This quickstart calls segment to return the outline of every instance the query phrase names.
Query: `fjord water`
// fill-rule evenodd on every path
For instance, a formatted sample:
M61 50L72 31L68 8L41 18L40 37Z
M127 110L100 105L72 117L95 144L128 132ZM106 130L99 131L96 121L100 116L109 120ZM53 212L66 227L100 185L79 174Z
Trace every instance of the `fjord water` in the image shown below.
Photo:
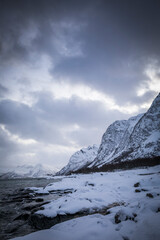
M20 189L23 189L29 187L45 187L46 185L55 181L54 179L36 178L27 178L23 179L0 179L0 200L2 200L6 195L14 193Z
M22 211L22 210L24 206L29 205L35 204L35 202L31 202L27 203L26 201L14 201L14 199L21 197L20 194L21 190L28 187L44 187L50 183L57 181L58 180L41 178L37 179L33 178L29 179L25 178L27 179L6 179L0 180L0 234L0 239L6 240L12 238L16 236L19 236L35 231L32 227L28 225L28 222L22 221L14 221L15 218L20 215L25 211ZM55 198L58 196L49 195L47 196L42 196L43 200L43 202L50 200L51 198Z

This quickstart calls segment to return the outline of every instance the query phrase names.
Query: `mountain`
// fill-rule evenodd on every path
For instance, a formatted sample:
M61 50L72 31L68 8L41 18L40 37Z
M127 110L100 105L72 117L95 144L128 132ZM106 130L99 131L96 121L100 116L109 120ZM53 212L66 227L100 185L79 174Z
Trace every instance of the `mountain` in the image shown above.
M95 145L85 148L81 149L81 150L74 153L71 157L67 165L58 172L57 175L66 175L74 172L79 170L85 166L86 165L90 164L94 160L97 155L98 147Z
M96 159L87 167L93 169L104 169L104 166L111 164L119 164L125 167L126 161L130 166L134 164L128 161L136 161L134 165L145 165L145 160L147 166L147 160L152 159L152 163L160 157L160 93L155 99L150 107L146 113L131 118L127 120L117 121L110 125L104 134L100 145Z
M130 119L126 120L116 121L108 127L102 138L102 140L99 148L98 153L96 158L90 166L90 167L95 166L99 166L104 164L113 160L117 154L119 154L125 149L127 144L129 140L129 138L133 130L133 129L137 123L143 115L144 114L141 114L135 117L131 117Z
M106 131L103 135L99 149L92 154L92 149L91 152L91 158L90 153L86 148L83 155L83 149L75 153L71 158L67 166L62 169L58 174L67 174L72 172L77 173L91 172L100 171L109 171L115 169L123 169L136 167L153 165L160 164L160 93L155 99L150 107L146 113L142 114L132 117L127 120L116 121L108 127Z
M44 168L41 164L38 164L34 166L28 165L17 166L14 170L6 173L1 174L0 178L3 179L21 178L39 178L52 176L56 173L55 172Z

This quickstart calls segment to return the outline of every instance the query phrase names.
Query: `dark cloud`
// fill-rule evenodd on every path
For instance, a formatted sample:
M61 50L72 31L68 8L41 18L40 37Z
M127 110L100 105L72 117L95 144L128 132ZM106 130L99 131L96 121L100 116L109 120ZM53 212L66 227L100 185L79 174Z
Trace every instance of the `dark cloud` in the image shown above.
M1 26L2 31L1 38L1 50L3 54L3 59L7 58L12 59L20 57L23 61L26 57L30 62L30 54L35 51L49 54L55 64L56 61L56 66L54 65L52 72L58 76L67 77L72 81L77 82L83 82L108 94L114 94L117 87L119 91L116 95L117 100L123 103L131 96L135 96L136 89L135 88L145 77L143 74L144 68L151 58L159 59L160 50L159 46L160 38L160 30L159 26L160 20L159 9L160 5L159 1L138 1L130 2L125 0L119 1L60 1L62 2L52 1L16 1L1 1ZM59 42L62 40L59 35L57 37L57 29L59 34L67 40L71 53L76 49L71 47L77 43L83 43L83 51L84 57L70 57L62 56L57 47L55 40ZM21 37L25 43L27 34L31 37L31 44L23 44ZM61 26L62 23L75 24L67 29ZM37 34L32 38L32 32L37 30ZM124 86L127 90L127 95L123 94ZM75 26L80 27L79 31L74 31Z
M158 90L150 88L148 83L151 79L146 73L146 69L151 63L156 78L159 78L160 54L159 44L160 40L160 2L156 0L137 0L133 1L123 0L90 0L86 1L70 0L66 1L42 0L11 0L0 0L0 68L1 72L0 87L0 124L4 125L9 132L18 136L23 139L34 139L40 143L47 144L57 144L70 147L72 141L82 146L93 142L98 143L102 134L108 125L117 119L128 118L126 114L105 106L104 102L92 101L85 101L75 95L68 99L64 98L56 99L50 89L52 83L59 82L72 85L80 84L101 92L113 98L120 107L130 104L139 106L152 100ZM14 160L14 158L20 159L22 155L13 155L29 151L29 148L25 148L16 143L3 133L1 139L1 148L3 159ZM38 153L38 149L36 153L40 159L47 157L51 163L52 155L45 150ZM141 86L145 91L141 96L137 97L137 91ZM48 89L42 91L46 80ZM55 153L54 157L62 161L63 154L59 158ZM74 130L75 125L80 127Z

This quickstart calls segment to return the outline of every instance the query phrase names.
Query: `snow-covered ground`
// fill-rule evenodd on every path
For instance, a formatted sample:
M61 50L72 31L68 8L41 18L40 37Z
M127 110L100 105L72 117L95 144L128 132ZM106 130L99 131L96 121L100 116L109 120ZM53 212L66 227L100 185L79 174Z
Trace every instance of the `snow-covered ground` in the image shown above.
M73 239L78 240L85 239L89 240L118 239L128 239L132 240L145 239L145 240L160 239L160 230L159 226L160 220L160 166L150 167L151 168L105 173L97 173L85 175L74 175L66 177L57 177L63 180L49 185L44 189L42 188L31 188L35 191L45 193L55 190L70 190L73 192L66 195L45 205L43 210L38 211L37 214L42 214L49 217L55 217L58 215L77 214L81 212L86 212L87 216L77 218L58 224L47 230L43 230L18 238L14 238L17 240L40 240L44 239L51 240L69 240Z

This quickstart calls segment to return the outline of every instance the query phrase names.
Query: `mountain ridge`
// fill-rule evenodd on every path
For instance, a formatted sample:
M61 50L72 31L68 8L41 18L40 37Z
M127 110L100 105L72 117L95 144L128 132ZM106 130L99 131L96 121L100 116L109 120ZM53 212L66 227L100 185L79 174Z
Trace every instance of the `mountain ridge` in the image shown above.
M24 178L41 178L52 177L55 173L55 171L52 171L43 167L42 164L38 164L34 166L30 165L23 165L17 166L14 170L3 173L0 174L0 179L7 179Z
M118 120L114 122L109 126L105 132L102 137L101 143L97 152L95 159L89 163L84 164L80 167L74 173L83 173L101 171L108 171L120 168L124 169L127 168L127 169L140 166L151 166L155 165L160 164L160 92L156 98L155 98L147 112L130 118L127 120Z

